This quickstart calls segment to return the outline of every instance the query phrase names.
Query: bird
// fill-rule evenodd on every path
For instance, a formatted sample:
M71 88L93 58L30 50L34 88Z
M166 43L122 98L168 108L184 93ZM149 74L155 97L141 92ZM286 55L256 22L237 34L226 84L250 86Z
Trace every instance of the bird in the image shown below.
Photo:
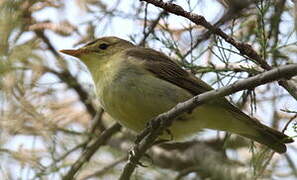
M97 96L102 107L110 116L124 126L136 132L140 132L145 128L147 123L156 116L169 110L179 103L187 100L195 96L214 89L202 80L184 69L175 61L163 53L150 48L138 46L126 40L112 36L107 36L96 39L77 49L68 49L60 50L60 52L80 59L87 67L93 79ZM286 152L286 143L290 143L294 140L283 133L261 123L256 119L251 117L229 102L224 96L210 101L192 110L177 117L169 128L170 136L175 140L179 140L192 135L204 129L210 129L224 131L239 135L265 145L270 148L279 153Z

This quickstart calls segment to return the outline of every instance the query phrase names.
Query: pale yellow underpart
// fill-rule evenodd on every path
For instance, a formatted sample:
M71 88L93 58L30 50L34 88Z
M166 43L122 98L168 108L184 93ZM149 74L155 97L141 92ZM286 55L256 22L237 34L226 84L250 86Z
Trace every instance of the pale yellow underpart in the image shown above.
M102 59L95 61L97 64L93 66L90 64L87 65L92 73L96 86L96 91L101 104L107 113L108 113L115 119L128 128L138 132L145 128L147 122L159 114L167 111L178 103L185 101L192 97L193 97L189 92L173 84L158 78L143 68L142 60L136 60L130 57L125 59L120 54L116 54L111 57L113 59ZM184 114L175 121L171 127L170 131L174 139L179 139L197 132L203 128L207 128L225 130L236 133L245 133L249 134L252 132L246 132L252 130L232 116L234 116L219 105L211 104L205 104L195 109L193 112ZM88 62L95 62L91 60Z

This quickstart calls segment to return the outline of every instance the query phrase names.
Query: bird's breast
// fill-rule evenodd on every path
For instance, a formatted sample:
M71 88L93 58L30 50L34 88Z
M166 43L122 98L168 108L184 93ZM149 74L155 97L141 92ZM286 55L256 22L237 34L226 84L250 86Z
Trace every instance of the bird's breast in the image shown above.
M97 93L101 103L105 110L114 118L127 127L136 131L142 130L147 122L159 114L168 110L178 103L188 99L193 96L185 90L174 85L166 81L160 79L147 72L131 68L118 73L119 74L110 81L110 83L103 83L104 86L97 84Z

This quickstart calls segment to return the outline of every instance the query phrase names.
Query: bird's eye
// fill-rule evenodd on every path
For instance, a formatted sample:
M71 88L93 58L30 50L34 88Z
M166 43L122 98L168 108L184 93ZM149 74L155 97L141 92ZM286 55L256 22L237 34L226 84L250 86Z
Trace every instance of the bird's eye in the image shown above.
M103 43L99 45L99 48L103 50L107 49L109 45L105 43Z

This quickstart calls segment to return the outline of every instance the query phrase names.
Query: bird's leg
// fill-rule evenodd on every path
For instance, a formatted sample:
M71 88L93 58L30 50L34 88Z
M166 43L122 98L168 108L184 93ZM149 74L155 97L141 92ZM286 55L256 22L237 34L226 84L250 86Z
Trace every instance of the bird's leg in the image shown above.
M133 148L129 151L128 160L134 164L136 164L138 167L138 165L142 167L148 167L141 162L137 161L135 161L133 157L134 157L138 150L137 146L134 147L131 147ZM144 155L146 157L148 157L148 159L152 159L151 158L146 152Z
M143 138L147 136L151 130L159 127L160 126L160 122L154 119L150 120L150 121L146 123L146 128L139 133L136 137L136 139L134 143L137 144L139 144Z

